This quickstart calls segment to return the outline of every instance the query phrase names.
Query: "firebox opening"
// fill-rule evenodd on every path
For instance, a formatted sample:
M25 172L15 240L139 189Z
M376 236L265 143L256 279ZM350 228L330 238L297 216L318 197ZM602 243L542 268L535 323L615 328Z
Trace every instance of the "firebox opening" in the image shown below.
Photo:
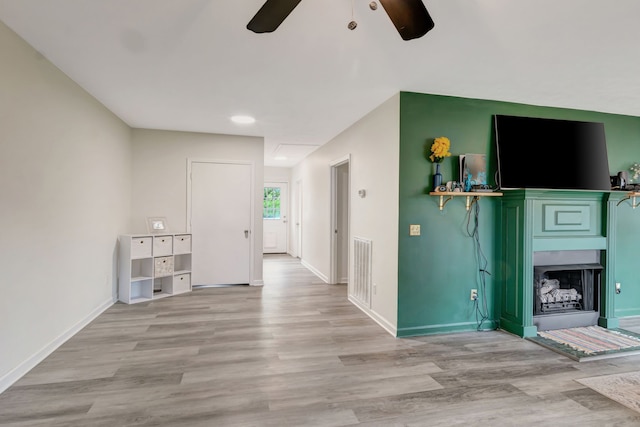
M534 305L533 310L534 324L541 330L547 330L596 325L599 317L599 303L598 299L603 266L593 261L599 254L589 253L586 257L576 253L567 254L565 250L552 253L553 262L548 265L534 265ZM539 259L550 261L548 257L540 254ZM572 263L555 264L561 259Z

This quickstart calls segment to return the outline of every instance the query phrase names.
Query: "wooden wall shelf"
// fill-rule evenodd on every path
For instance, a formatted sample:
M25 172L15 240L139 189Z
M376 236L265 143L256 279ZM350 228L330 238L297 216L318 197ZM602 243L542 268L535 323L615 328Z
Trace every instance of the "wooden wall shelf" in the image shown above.
M469 210L473 203L477 201L482 197L498 197L504 194L500 192L430 192L429 195L432 196L439 196L439 203L438 205L440 210L443 210L445 205L451 200L455 197L465 197L466 201L465 206L466 210Z
M623 202L630 199L632 208L634 209L640 206L640 202L636 202L636 198L640 196L640 192L629 192L626 196L618 202L616 206L618 206Z

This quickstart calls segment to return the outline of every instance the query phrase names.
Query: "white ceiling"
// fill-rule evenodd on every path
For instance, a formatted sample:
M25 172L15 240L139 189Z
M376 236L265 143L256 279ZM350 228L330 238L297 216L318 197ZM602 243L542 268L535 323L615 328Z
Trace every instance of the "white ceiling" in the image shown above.
M419 40L403 41L382 8L374 12L367 7L370 0L304 0L274 33L254 34L245 28L264 0L0 0L0 19L92 95L132 127L258 136L265 137L265 165L289 167L318 146L326 142L400 90L557 106L640 116L639 0L519 0L424 0L436 27ZM228 120L234 114L252 114L258 121L253 125L236 126ZM346 28L353 12L358 28L352 32ZM292 156L286 161L275 161L278 152Z

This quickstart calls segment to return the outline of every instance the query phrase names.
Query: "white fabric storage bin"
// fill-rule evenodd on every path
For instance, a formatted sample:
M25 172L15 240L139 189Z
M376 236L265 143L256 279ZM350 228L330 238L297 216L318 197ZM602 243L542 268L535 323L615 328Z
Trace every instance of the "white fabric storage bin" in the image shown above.
M166 257L161 257L155 258L154 263L155 266L154 271L154 277L159 277L168 276L173 274L174 267L174 263L173 256L168 256Z
M165 235L161 236L153 236L153 257L162 256L167 256L173 254L173 236L168 236Z
M182 274L174 276L173 287L173 293L179 293L191 291L190 274Z
M131 237L131 258L135 259L138 258L148 258L152 256L152 237Z
M174 253L177 254L191 253L191 235L186 234L184 235L175 235L174 240Z

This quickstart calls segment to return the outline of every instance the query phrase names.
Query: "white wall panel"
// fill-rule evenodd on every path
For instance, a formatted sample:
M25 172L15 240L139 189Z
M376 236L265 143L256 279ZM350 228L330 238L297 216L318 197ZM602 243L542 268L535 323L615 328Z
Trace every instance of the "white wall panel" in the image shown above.
M4 25L0 23L0 159L0 272L0 391L5 389L88 322L113 303L117 289L116 258L117 236L128 230L130 203L131 155L130 128Z

